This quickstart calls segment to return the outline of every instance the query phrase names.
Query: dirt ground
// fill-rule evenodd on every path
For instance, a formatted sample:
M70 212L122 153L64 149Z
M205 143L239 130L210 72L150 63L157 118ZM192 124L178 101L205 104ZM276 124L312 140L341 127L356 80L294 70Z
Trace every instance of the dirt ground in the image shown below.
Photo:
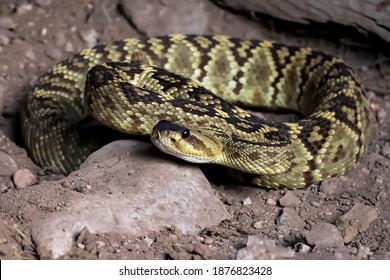
M0 183L2 190L0 197L0 259L17 259L46 258L45 252L37 250L35 242L31 237L29 223L37 214L29 207L40 201L40 214L56 211L55 207L44 207L60 196L66 196L67 192L60 188L55 188L56 192L48 190L45 197L34 191L34 186L22 190L15 187L13 174L17 169L28 168L38 177L38 182L60 179L61 176L47 175L28 158L20 138L19 114L26 96L38 77L54 64L75 52L96 44L139 35L160 35L175 32L214 34L225 34L243 38L276 40L284 43L312 47L341 57L356 70L364 86L373 111L371 140L368 151L358 165L346 175L303 190L290 191L261 189L248 186L239 186L223 181L213 169L205 168L205 172L213 186L215 193L233 217L215 226L202 229L198 234L184 235L174 226L148 234L147 243L144 236L134 238L114 233L101 234L81 233L82 237L75 238L71 251L61 258L69 259L236 259L256 240L269 242L276 245L267 248L262 255L247 252L250 258L335 259L390 259L390 253L390 195L390 82L390 56L385 42L375 38L375 44L366 44L367 37L357 32L331 25L312 27L294 24L288 24L268 18L254 20L242 15L225 10L209 1L189 1L184 5L173 5L171 1L135 1L131 8L122 1L84 0L69 1L49 0L21 1L0 1L0 111L0 160L4 163L0 169ZM278 253L276 249L290 249L291 254ZM164 6L164 16L156 12Z

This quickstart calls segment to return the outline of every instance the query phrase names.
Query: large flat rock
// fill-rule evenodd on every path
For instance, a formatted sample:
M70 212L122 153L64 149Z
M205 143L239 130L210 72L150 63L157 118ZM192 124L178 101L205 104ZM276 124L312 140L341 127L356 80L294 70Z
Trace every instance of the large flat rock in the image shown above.
M185 234L195 233L206 227L217 224L230 216L222 203L214 194L208 181L198 167L169 157L163 154L150 144L128 140L120 140L107 145L91 155L78 171L73 172L66 178L60 181L42 184L30 188L24 191L40 192L43 198L47 192L58 191L58 201L51 201L49 206L44 204L44 200L37 202L37 207L55 207L50 214L32 216L31 227L32 236L38 247L38 252L49 252L46 257L57 258L65 254L70 248L78 233L86 226L91 233L104 233L113 232L136 237L174 225Z

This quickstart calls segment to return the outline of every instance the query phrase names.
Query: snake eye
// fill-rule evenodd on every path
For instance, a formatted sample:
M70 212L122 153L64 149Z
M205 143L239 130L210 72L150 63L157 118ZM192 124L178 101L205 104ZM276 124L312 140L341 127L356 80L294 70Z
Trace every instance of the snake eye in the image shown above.
M173 138L169 139L171 140L171 143L175 143L176 141L177 140Z
M182 133L181 135L183 139L185 139L189 137L190 136L190 132L189 129L185 129Z

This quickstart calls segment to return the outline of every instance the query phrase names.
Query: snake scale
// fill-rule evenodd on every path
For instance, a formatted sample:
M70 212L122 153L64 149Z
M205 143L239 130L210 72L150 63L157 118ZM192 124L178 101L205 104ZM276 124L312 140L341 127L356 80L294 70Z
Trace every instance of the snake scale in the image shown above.
M126 39L84 50L57 64L41 77L28 96L25 110L22 115L22 133L29 153L35 162L44 167L66 174L76 169L88 155L99 147L98 143L77 127L88 116L92 116L106 126L129 134L152 135L152 141L162 150L190 161L217 163L238 170L242 178L260 186L275 188L302 188L318 183L325 178L340 175L353 167L364 153L369 133L369 106L361 86L352 70L341 59L305 48L289 46L268 41L243 40L221 35L212 36L184 35L175 34L161 37L143 37ZM275 122L259 118L236 106L237 105L282 110L295 110L305 117L296 122Z

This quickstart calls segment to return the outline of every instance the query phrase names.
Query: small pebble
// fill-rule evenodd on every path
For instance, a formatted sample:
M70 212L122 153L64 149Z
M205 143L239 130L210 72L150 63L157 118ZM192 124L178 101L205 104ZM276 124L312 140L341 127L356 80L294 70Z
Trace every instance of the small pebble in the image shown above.
M322 247L331 248L338 247L342 245L342 237L337 227L331 224L327 223L320 223L315 225L310 231L306 231L304 234L306 240L309 245L313 245L318 247Z
M260 239L257 237L248 236L248 240L245 247L237 250L235 258L239 260L262 260L283 259L287 259L293 257L295 253L291 248L287 248L279 246L276 246L273 240L264 239Z
M68 52L74 52L75 49L74 48L73 44L71 42L67 42L65 45L65 51Z
M368 168L364 167L361 169L362 173L366 174L364 175L369 175L370 174L370 170Z
M62 47L67 41L67 39L64 33L60 31L61 32L59 32L54 35L55 45L59 47Z
M8 187L6 184L0 183L0 192L2 193L7 191Z
M15 23L11 18L3 16L0 16L0 28L3 29L12 29L16 28L16 24Z
M99 34L98 33L95 29L87 29L85 30L80 30L79 33L82 40L86 43L88 47L93 47L97 42Z
M15 186L10 177L6 184L8 188L15 188Z
M360 66L361 71L362 71L364 72L368 70L368 66L366 65L361 65L361 68Z
M379 201L386 201L387 197L387 193L386 192L382 190L383 191L378 192L377 196L376 194L376 199Z
M273 206L277 204L275 199L271 198L269 198L266 200L266 204L268 205L272 205Z
M173 234L170 234L168 235L169 239L173 240L177 240L177 235Z
M81 244L85 243L85 242L90 236L91 235L89 231L88 227L84 226L84 227L80 232L77 237L76 242L77 244Z
M210 237L206 237L203 241L203 243L207 245L211 245L213 243L213 239Z
M243 205L248 205L252 204L250 197L246 197L248 198L245 198L242 202Z
M77 247L81 249L85 249L85 245L81 243L77 243Z
M331 210L327 209L326 210L325 208L324 213L326 216L331 216L333 214Z
M36 60L36 56L32 49L28 49L25 54L26 57L32 60Z
M297 197L290 191L287 191L285 195L281 198L279 200L280 205L283 207L294 207L300 204L301 202L301 200Z
M34 0L37 4L43 7L48 6L52 3L52 0Z
M36 183L37 181L37 177L28 169L20 169L16 171L13 176L13 181L17 189L23 189L28 187Z
M322 192L318 192L318 197L319 195L320 199L326 199L327 195L326 194Z
M312 200L308 202L310 203L309 204L312 206L317 208L320 207L320 203L318 201Z
M107 244L103 241L98 240L97 242L96 240L97 247L98 249L102 248Z
M356 255L358 253L358 249L356 247L352 247L350 250L350 252L352 255Z
M153 239L152 239L147 236L146 235L143 239L143 240L147 246L148 248L154 243Z
M0 46L7 46L10 42L10 41L9 37L6 36L2 34L0 34Z
M362 246L359 242L358 244L358 249L357 258L360 259L366 259L373 254L371 251L369 247Z
M383 181L383 177L379 175L378 175L374 177L376 183L381 184Z
M348 193L346 192L342 192L344 193L340 194L340 198L347 199L351 197L352 196Z
M390 158L390 143L387 143L381 147L381 149L380 154L388 158Z
M71 186L69 182L70 181L64 181L60 184L65 188L70 188Z
M264 226L263 225L262 221L258 221L254 223L253 226L253 227L257 229L260 229Z
M311 247L303 243L299 242L297 243L296 243L294 247L297 252L303 253L307 253L311 251Z
M381 109L380 107L377 113L378 118L378 122L381 124L383 124L384 123L387 117L387 113L386 109L385 109L381 107Z
M0 244L4 244L8 243L7 237L3 234L5 233L0 233Z
M79 185L75 187L75 191L81 193L86 193L87 192L87 188L86 190L85 186Z
M45 52L46 55L50 58L55 60L59 60L62 56L62 53L60 49L53 47L49 47L51 48L48 48Z
M41 32L41 36L46 36L47 34L47 30L48 32L47 28L43 27L45 28L42 28Z

